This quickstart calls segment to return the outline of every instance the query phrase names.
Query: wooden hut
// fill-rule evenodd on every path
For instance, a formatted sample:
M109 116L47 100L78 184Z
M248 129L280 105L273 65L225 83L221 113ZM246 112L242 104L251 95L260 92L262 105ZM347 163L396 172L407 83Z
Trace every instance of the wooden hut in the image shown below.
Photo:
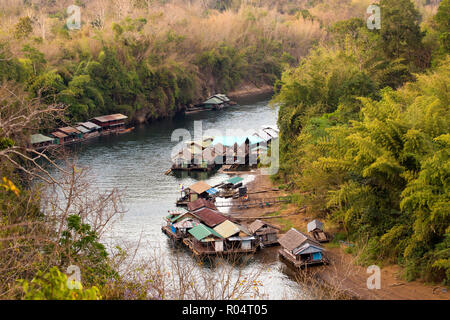
M215 167L215 158L212 156L207 156L212 152L207 149L203 150L197 145L195 144L191 146L186 147L178 151L178 153L174 154L172 158L172 170L187 171L212 171Z
M278 233L280 228L271 224L264 222L260 220L256 220L248 226L249 231L256 236L259 241L260 246L263 247L278 244Z
M225 102L219 98L214 96L210 97L210 98L203 102L203 108L207 109L216 110L222 109L225 105Z
M125 128L125 120L129 118L128 117L122 114L111 114L113 115L109 115L98 117L91 119L91 123L92 122L96 124L102 128L102 132L107 132L124 130Z
M181 198L177 201L177 205L182 206L187 206L188 203L195 201L200 198L204 199L209 200L213 199L214 194L219 192L213 188L209 185L202 181L200 181L181 191Z
M58 145L64 145L66 142L66 138L68 141L68 136L65 134L59 131L54 131L56 132L52 132L51 135L52 136L55 138L54 143Z
M191 202L187 204L188 210L190 212L194 212L194 213L199 210L204 208L208 208L212 210L217 211L217 208L213 202L205 199L201 199L201 198L193 202Z
M50 146L54 144L54 142L55 138L50 137L40 134L32 134L30 138L31 144L34 149L38 151L49 147Z
M76 129L72 127L62 127L64 128L60 128L56 131L58 131L66 135L66 137L64 141L65 144L76 142L82 139L83 136L81 132Z
M247 230L241 226L234 223L229 220L227 220L218 225L213 229L225 239L224 244L224 250L228 253L248 253L255 252L257 248L257 243L256 238L251 235Z
M213 228L227 220L227 218L219 212L208 208L203 208L192 214L201 221L201 222L209 227Z
M303 268L308 266L326 263L327 261L323 254L324 249L320 245L318 242L309 237L305 234L293 228L281 237L278 241L282 247L279 251L279 256L295 268Z
M194 226L200 223L196 216L188 212L180 214L171 214L166 217L167 224L161 227L163 233L164 233L170 238L174 240L181 240L187 236L186 232L189 229L186 224L178 224L183 221L187 222L186 223L190 222Z
M88 131L85 133L84 134L84 138L92 138L100 135L101 127L94 123L90 122L81 122L83 123L79 123L77 129L81 131L80 128L81 127Z
M307 224L307 229L308 233L310 233L314 239L321 243L329 242L330 238L330 237L325 231L324 233L323 223L316 219Z
M200 224L195 227L189 230L190 237L184 239L183 243L191 249L197 256L201 256L215 254L221 254L224 250L223 241L224 239L215 231L209 227L202 224Z

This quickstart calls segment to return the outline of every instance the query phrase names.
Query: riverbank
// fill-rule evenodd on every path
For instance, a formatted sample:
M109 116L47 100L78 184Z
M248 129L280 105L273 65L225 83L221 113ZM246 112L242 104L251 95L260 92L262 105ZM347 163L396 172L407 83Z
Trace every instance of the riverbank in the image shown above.
M345 252L345 246L337 247L332 243L324 245L331 263L327 266L316 267L315 275L320 280L344 293L351 298L367 300L450 300L450 295L445 287L437 285L431 285L418 281L407 282L401 279L402 268L397 265L384 266L381 270L381 290L369 290L366 283L369 276L365 267L356 265L354 256ZM270 222L280 227L283 233L293 227L305 233L307 223L314 218L310 210L301 210L292 204L261 209L255 208L244 210L239 210L239 217L258 218L268 218ZM247 185L249 193L267 190L271 191L248 196L252 199L281 196L288 195L283 191L277 191L269 176L263 175L258 170L251 173L254 177ZM277 250L273 250L272 254L277 254Z

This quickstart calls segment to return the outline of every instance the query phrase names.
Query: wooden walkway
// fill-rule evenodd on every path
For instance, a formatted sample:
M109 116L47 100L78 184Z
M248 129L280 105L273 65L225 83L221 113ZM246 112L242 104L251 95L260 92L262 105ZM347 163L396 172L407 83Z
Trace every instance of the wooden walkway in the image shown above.
M276 215L270 216L268 215L272 214L276 212L267 213L263 216L255 216L257 217L251 216L238 216L239 213L221 213L224 215L230 218L238 220L255 220L259 219L260 220L269 219L273 219L290 217L301 214L305 212L307 207L305 206L301 208L300 208L293 213L285 215Z
M246 201L242 200L229 202L216 202L215 204L217 208L224 207L236 207L239 209L245 209L257 207L263 208L282 203L290 203L293 199L289 196L285 197L277 197L271 198L251 199Z

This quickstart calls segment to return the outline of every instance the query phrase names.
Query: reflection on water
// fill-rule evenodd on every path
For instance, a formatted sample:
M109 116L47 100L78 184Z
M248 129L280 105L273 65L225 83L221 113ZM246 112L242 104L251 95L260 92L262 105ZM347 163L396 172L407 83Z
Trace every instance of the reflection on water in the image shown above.
M125 242L131 244L141 243L139 255L144 258L149 255L156 249L166 254L169 259L174 250L166 236L162 233L160 228L168 211L176 209L175 202L180 195L179 185L189 186L197 180L208 180L208 184L215 185L229 177L224 174L210 173L198 173L194 175L183 173L168 176L164 174L171 166L170 155L177 142L171 142L172 131L183 127L193 133L194 121L202 121L203 130L214 129L222 130L225 134L225 129L257 129L264 125L276 125L277 111L271 108L266 100L257 102L251 101L219 111L198 113L137 127L135 131L128 134L116 136L104 136L84 144L74 147L78 163L91 168L92 174L92 184L102 190L109 190L115 187L124 190L124 201L127 211L121 220L114 225L107 235L106 241L108 245L112 245ZM261 278L264 284L264 289L271 299L282 299L286 289L298 290L298 286L281 269L284 265L277 260L276 248L260 251L246 263L245 269L250 270L264 266ZM247 182L253 177L243 175ZM189 252L183 251L185 255L191 258Z

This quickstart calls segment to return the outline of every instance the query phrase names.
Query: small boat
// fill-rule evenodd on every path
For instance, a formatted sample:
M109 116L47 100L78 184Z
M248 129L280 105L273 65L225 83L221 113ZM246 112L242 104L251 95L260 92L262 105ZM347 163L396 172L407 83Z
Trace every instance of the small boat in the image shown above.
M118 132L118 134L123 134L128 133L134 130L136 128L134 127L130 127L132 128L125 129Z

